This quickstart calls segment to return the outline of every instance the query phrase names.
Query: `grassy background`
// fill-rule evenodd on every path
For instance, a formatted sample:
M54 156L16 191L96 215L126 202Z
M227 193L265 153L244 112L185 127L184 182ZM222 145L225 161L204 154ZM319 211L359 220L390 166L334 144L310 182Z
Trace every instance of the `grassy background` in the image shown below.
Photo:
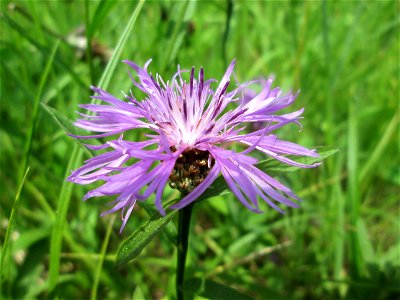
M220 78L230 60L237 57L236 76L240 82L274 74L278 85L285 89L302 90L293 108L306 107L302 131L290 126L277 132L280 136L309 147L323 145L340 147L341 151L329 159L319 169L302 170L280 178L305 200L299 210L288 209L285 217L265 206L265 214L255 215L245 209L230 194L204 201L194 209L187 275L210 279L258 299L393 299L400 296L399 189L399 1L266 1L146 2L135 11L138 2L88 1L1 1L1 108L0 233L2 244L2 297L31 299L58 296L63 299L94 298L118 299L174 298L175 250L164 233L155 239L135 261L116 271L112 267L118 245L148 218L144 209L135 210L123 233L119 235L120 220L114 216L99 217L109 199L96 199L83 203L81 197L89 188L64 183L66 176L87 157L54 119L54 114L73 120L79 103L89 103L89 85L99 83L117 96L132 87L126 67L118 61L128 59L143 65L147 59L154 58L150 69L168 78L175 72L177 63L184 67L205 66L206 77ZM90 50L85 47L85 32L79 36L78 32L83 28L93 43ZM115 68L105 69L111 56ZM114 50L123 52L112 57ZM30 172L22 180L28 166ZM173 190L166 196L174 198ZM5 245L7 228L9 242Z

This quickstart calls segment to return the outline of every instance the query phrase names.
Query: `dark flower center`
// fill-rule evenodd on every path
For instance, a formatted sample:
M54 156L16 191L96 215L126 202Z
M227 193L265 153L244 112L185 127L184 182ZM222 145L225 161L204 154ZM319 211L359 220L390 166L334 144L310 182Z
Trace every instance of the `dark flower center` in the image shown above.
M210 167L208 167L208 162L210 154L208 151L204 151L196 149L187 149L181 154L180 154L174 166L174 168L169 178L169 185L173 188L185 193L189 193L203 181L213 166L215 161L211 156L210 163ZM175 147L171 147L171 150L176 150Z

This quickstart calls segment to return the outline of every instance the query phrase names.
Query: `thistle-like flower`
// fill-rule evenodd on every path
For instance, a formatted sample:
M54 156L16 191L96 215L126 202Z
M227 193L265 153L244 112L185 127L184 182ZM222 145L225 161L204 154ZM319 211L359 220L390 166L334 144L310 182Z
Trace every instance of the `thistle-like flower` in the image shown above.
M202 67L196 80L195 69L191 69L189 83L182 78L183 71L179 70L170 81L165 82L158 74L154 78L147 70L150 60L142 68L130 61L123 61L137 73L138 82L131 76L134 85L148 96L139 102L132 93L125 95L126 101L120 100L99 88L91 87L96 94L93 98L100 100L110 105L86 104L80 107L93 112L74 123L80 128L99 133L91 136L74 136L78 138L98 138L120 134L118 138L99 146L87 145L89 149L97 151L108 149L108 151L87 160L85 165L71 173L67 180L80 184L88 184L98 181L104 181L103 185L89 192L84 196L85 200L91 197L117 195L112 208L102 215L122 210L122 231L137 201L144 201L155 192L155 205L161 214L165 214L162 202L163 192L167 184L181 191L184 196L172 209L181 209L196 200L215 180L221 173L229 187L243 205L253 212L260 212L258 202L260 198L278 211L283 212L276 202L292 207L299 207L294 200L300 200L290 189L256 167L257 159L248 155L256 149L286 164L304 168L316 167L318 164L307 165L293 161L285 155L319 157L315 150L311 150L290 142L281 140L271 132L289 123L298 123L303 109L288 114L278 115L274 113L293 103L297 95L290 94L282 96L279 88L271 89L272 78L265 81L261 92L244 101L239 98L250 83L238 85L235 89L227 91L235 64L233 60L218 85L214 80L204 80L204 72ZM143 141L124 140L123 133L140 128L147 130ZM226 147L234 142L244 145L241 152L230 150ZM266 124L263 128L255 130L247 124L257 123Z

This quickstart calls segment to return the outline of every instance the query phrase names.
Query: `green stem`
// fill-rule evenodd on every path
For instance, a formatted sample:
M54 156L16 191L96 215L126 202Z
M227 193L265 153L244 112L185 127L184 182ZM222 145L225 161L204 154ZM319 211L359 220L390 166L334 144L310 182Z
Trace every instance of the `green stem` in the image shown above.
M184 295L182 287L184 280L185 264L188 246L189 233L190 229L190 222L192 211L193 203L179 210L178 229L178 249L177 260L176 283L176 292L178 300L184 300L183 294Z

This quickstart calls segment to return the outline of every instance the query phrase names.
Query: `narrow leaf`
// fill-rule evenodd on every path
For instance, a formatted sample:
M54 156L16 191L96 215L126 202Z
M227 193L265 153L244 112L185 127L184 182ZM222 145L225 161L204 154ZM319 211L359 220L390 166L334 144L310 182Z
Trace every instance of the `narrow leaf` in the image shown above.
M55 109L42 102L41 104L45 111L49 113L50 115L55 121L66 133L70 133L76 135L84 135L88 133L84 131L79 129L78 127L74 126L73 121ZM91 158L93 156L92 152L87 149L84 145L80 139L73 139Z
M23 159L23 163L21 165L23 169L21 170L24 171L27 167L30 155L33 138L35 134L35 130L38 118L39 106L40 100L42 96L43 90L48 78L48 76L53 65L54 59L60 43L60 40L57 40L51 52L49 57L44 71L41 77L39 85L38 92L36 93L33 105L32 118L27 137L25 145L25 154ZM22 171L21 174L22 176Z
M374 249L369 236L368 231L367 225L362 217L359 217L356 223L356 226L358 241L360 245L361 254L362 254L364 261L369 262L374 262L375 260L375 256Z
M18 207L20 199L20 195L25 182L29 171L29 166L26 170L24 175L21 181L18 189L16 195L13 207L11 211L10 217L8 221L8 224L4 241L2 249L2 252L0 264L0 295L2 294L1 289L2 291L2 286L4 282L3 276L6 277L6 273L9 269L8 264L10 261L7 256L8 256L10 236L12 230L14 226L16 214Z
M372 153L366 161L361 170L359 177L359 183L361 186L361 191L365 191L368 186L374 172L374 168L379 164L381 158L387 147L393 139L392 135L393 136L398 132L400 120L400 109L398 108L395 112L383 135L381 135L379 141L375 147Z
M162 70L166 70L171 62L176 58L182 46L183 41L186 34L187 23L190 19L192 15L194 10L194 6L196 5L196 1L176 1L175 4L173 17L170 22L170 26L172 29L171 35L169 36L166 44L165 49L161 49L163 55L164 61L163 65Z
M113 74L115 70L117 63L119 60L123 49L133 28L137 18L141 10L145 0L140 0L137 5L131 17L126 26L124 31L119 40L111 58L99 82L98 87L105 89L107 88Z
M169 222L164 229L164 231L167 237L170 241L172 243L176 246L177 246L177 229L174 223ZM151 216L158 212L153 203L146 202L142 202L141 204L141 208L142 206L150 217Z
M163 217L158 213L154 214L142 227L138 229L127 239L122 243L117 252L117 256L115 264L115 267L118 268L127 263L131 260L138 256L141 252L150 242L171 220L177 212L176 210Z
M105 237L101 247L100 258L97 264L94 280L91 291L91 299L97 299L97 291L101 273L105 256L106 252L109 242L113 226L116 217L115 213L114 215L110 217L110 220L107 228Z
M91 37L90 38L94 36L94 34L106 17L111 11L112 8L117 2L114 1L102 0L98 5L96 9L92 20L90 25L88 29L88 37Z
M61 251L64 226L66 222L66 218L72 192L73 187L73 183L65 181L64 180L59 197L57 202L58 204L55 221L52 233L50 247L49 270L49 292L52 292L55 288L58 282L60 265L60 257ZM71 169L77 168L82 156L82 152L75 146L70 159L66 172L65 177L69 175Z

